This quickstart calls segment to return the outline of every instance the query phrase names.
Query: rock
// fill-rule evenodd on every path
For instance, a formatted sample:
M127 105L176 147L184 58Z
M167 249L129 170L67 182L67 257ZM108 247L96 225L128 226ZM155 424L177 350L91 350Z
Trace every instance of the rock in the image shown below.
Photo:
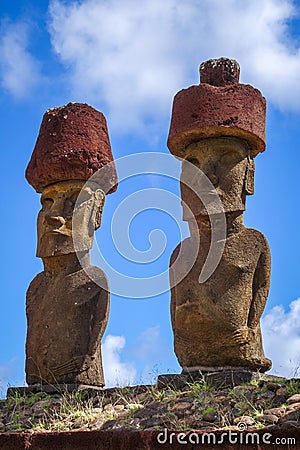
M279 407L286 402L286 396L284 395L278 395L276 394L274 398L273 396L272 402L272 406L277 407Z
M107 127L106 120L103 114L86 104L76 103L70 103L62 107L50 109L44 114L35 147L30 161L26 170L26 179L38 192L42 192L45 187L54 183L67 180L87 180L102 167L110 163L108 172L102 175L103 180L98 179L105 193L115 190L117 185L117 177L113 161Z
M163 424L164 422L164 418L162 417L154 416L140 421L140 426L144 429L146 429L158 426Z
M48 409L50 406L50 401L48 400L39 400L41 401L37 401L32 407L33 412L35 413L40 411L41 410L43 411ZM62 403L58 402L59 405Z
M259 421L267 424L273 424L277 423L279 419L276 415L272 414L267 414L265 413L258 417L258 419Z
M98 418L89 425L89 429L98 430L96 429L101 429L104 423L104 420L100 418Z
M202 416L202 420L206 422L210 422L217 423L220 421L220 417L218 413L219 412L208 412Z
M193 403L187 402L182 401L175 404L171 410L174 413L180 418L186 417L187 416L193 414L195 410L195 406Z
M278 408L274 408L266 409L264 412L264 414L269 415L274 415L278 417L281 417L285 412L286 411L285 408L281 407L276 407Z
M165 389L169 387L177 389L180 389L186 386L188 382L188 377L187 375L179 374L163 374L158 376L157 383L157 388L160 389Z
M245 369L235 369L231 370L225 369L226 370L221 370L213 372L209 372L204 375L210 385L218 388L221 386L225 386L233 388L242 383L246 383L251 381L253 377L253 371ZM248 385L246 390L244 391L248 391ZM249 385L250 389L254 386L250 386Z
M275 397L275 393L272 391L268 390L268 391L262 393L257 396L258 399L271 399Z
M257 388L257 387L250 385L247 386L243 385L238 385L233 388L234 391L238 397L242 396L249 400L252 399L253 396Z
M200 66L200 82L209 84L215 86L222 86L231 85L239 82L240 67L237 61L226 58L221 58L219 59L212 59L202 63Z
M146 406L152 409L154 409L158 408L158 409L162 407L162 403L159 401L153 401Z
M101 425L101 430L113 429L115 429L113 428L117 426L117 422L115 419L111 420L104 422L102 426Z
M286 402L288 405L294 403L299 403L300 401L300 394L295 394L293 395L287 399L287 402Z
M282 385L282 384L274 382L270 382L266 384L267 389L271 391L275 392L279 389L285 386Z
M134 412L134 417L137 418L142 419L150 417L154 415L155 414L155 410L151 409L153 408L144 407Z
M251 149L252 157L265 150L265 125L266 103L264 98L259 91L251 86L238 83L237 70L227 71L227 60L232 67L237 62L223 59L213 66L208 61L201 64L201 84L184 89L177 93L174 99L171 122L168 140L168 147L174 155L184 158L188 146L192 143L204 138L208 138L220 136L234 136L247 141ZM226 82L220 86L221 78ZM223 76L226 72L229 76Z
M299 422L300 418L300 410L296 410L285 413L281 418L280 416L278 423L281 423L289 421L295 421Z
M121 404L116 405L114 407L115 411L119 412L124 410L125 408L125 406Z
M286 411L291 411L295 410L300 409L300 403L298 402L296 403L292 403L287 406Z
M174 411L179 411L186 410L192 407L192 403L183 401L181 402L180 402L174 405L173 410Z
M287 391L286 387L281 387L277 390L276 391L276 395L279 396L285 396L287 395Z
M248 426L254 425L255 421L252 417L248 416L241 416L236 418L233 421L234 424L237 425L240 423L242 423Z

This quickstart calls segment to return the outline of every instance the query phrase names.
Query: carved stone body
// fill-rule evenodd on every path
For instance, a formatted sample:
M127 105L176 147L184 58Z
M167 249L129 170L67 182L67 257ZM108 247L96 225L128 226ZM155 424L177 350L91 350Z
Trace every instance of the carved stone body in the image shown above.
M37 275L31 283L27 291L26 312L28 325L26 351L26 371L28 384L43 383L59 384L63 383L95 385L99 386L104 385L100 342L105 330L108 319L109 305L109 291L101 288L88 277L80 266L76 271L69 273L52 274L48 272L43 272ZM95 277L105 279L104 273L98 268L94 266ZM101 284L105 283L102 279Z
M108 284L105 275L99 268L89 266L89 251L92 245L95 228L99 228L104 196L104 192L95 185L93 190L81 181L65 181L48 186L43 191L41 199L42 208L38 216L38 240L37 253L43 260L45 270L36 276L29 286L26 298L26 311L28 327L26 349L26 372L28 384L41 383L56 383L83 384L104 386L100 343L108 321L109 301ZM80 264L75 251L73 239L74 231L74 222L77 222L80 251ZM81 265L82 261L89 270L93 280L99 280L98 284L93 282Z
M239 67L235 61L222 58L203 63L200 67L201 78L204 83L181 91L175 96L168 142L169 147L172 153L183 158L181 181L181 193L183 209L183 218L189 225L191 237L183 241L173 252L170 263L171 299L171 315L174 338L174 349L179 362L184 370L238 368L265 371L271 368L271 362L263 353L260 321L267 299L270 281L270 251L265 237L258 231L244 227L243 218L246 196L254 194L254 157L265 148L265 100L257 89L238 83ZM224 243L224 249L220 260L212 274L203 282L199 282L199 277L209 254L213 231L220 227L220 216L224 218L224 236L217 244ZM189 261L200 235L199 252L195 263L185 278L181 276L191 265ZM231 121L234 110L237 117Z
M43 259L44 271L36 276L29 286L26 297L27 332L26 347L26 380L28 384L80 384L103 386L104 382L101 353L101 340L107 324L109 309L109 286L104 273L98 268L90 265L89 252L93 244L94 232L100 226L105 194L116 190L117 178L112 156L105 117L100 112L85 104L71 103L65 106L48 110L44 115L36 145L26 171L26 177L29 182L41 194L41 209L38 215L37 226L37 256ZM108 170L100 176L98 170L108 164Z
M270 269L270 255L268 245L263 235L258 231L241 226L240 230L227 237L224 252L216 270L205 283L199 284L199 275L207 257L210 243L210 236L204 228L200 229L200 245L199 254L195 264L183 281L172 289L171 298L171 316L174 335L174 348L180 365L185 369L193 370L199 368L243 367L265 371L271 367L271 361L264 357L259 320L264 309L269 289ZM187 263L193 244L193 236L178 244L182 246L180 257L183 264ZM176 248L171 259L171 267L176 257L180 248ZM171 279L175 276L170 268Z

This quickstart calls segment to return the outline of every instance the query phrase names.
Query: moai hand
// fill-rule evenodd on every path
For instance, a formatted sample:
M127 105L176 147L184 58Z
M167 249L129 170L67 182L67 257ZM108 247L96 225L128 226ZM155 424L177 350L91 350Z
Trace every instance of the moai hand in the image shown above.
M26 172L27 181L41 194L42 207L39 213L37 228L38 233L37 256L43 259L44 270L34 278L27 291L26 310L28 325L26 347L26 379L28 384L79 384L104 386L101 352L101 339L107 326L109 307L109 287L104 273L99 268L90 266L89 253L93 243L94 232L100 225L105 193L115 190L117 179L113 163L108 178L86 182L99 169L113 160L111 152L105 118L101 113L84 104L69 104L63 107L49 110L45 113L35 148ZM74 217L76 217L76 225L80 230L77 249L74 244ZM92 276L87 275L86 268Z
M246 368L263 372L271 368L271 361L264 356L261 337L260 320L268 296L270 277L270 254L268 244L264 236L258 231L244 227L243 218L246 196L254 193L254 157L265 149L265 99L257 89L239 83L239 67L235 60L221 59L204 62L200 67L201 84L180 91L174 99L168 146L173 154L184 159L181 178L181 192L183 203L183 219L189 223L191 237L182 242L172 255L170 265L170 277L173 288L171 294L171 314L174 337L174 348L179 362L184 370L232 368ZM209 253L212 228L217 221L213 213L207 214L214 197L204 187L201 199L186 183L190 164L199 168L199 177L193 181L201 193L201 173L209 179L214 195L218 194L226 221L226 236L223 254L217 268L204 283L199 283L199 276ZM178 284L174 283L177 277L173 264L177 257L177 268L189 260L195 236L200 234L200 246L197 260L189 274Z

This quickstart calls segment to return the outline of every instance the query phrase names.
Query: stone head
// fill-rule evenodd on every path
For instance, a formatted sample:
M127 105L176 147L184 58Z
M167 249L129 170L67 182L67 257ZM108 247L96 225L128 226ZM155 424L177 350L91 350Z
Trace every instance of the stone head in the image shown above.
M218 195L225 213L243 212L245 208L246 195L250 195L254 193L254 163L253 159L250 155L249 146L245 140L233 137L224 137L206 138L190 144L185 149L185 159L182 166L181 181L181 192L183 203L183 219L188 221L193 217L208 216L207 206L210 206L216 199L216 194ZM187 179L192 187L190 189L186 184ZM193 166L184 162L187 161L193 164Z
M43 258L68 254L76 251L87 251L91 249L93 243L94 231L100 226L102 210L105 197L103 190L96 183L90 182L86 185L85 181L77 180L71 180L51 184L43 189L41 197L41 203L42 207L38 215L37 226L38 242L36 256ZM76 249L74 245L74 237L76 237Z

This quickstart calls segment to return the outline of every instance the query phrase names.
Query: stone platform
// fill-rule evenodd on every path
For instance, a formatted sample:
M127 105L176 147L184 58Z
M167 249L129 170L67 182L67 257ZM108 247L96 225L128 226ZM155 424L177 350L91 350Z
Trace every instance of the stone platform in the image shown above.
M241 368L232 368L218 369L210 368L212 369L193 370L189 371L184 369L181 374L163 374L158 376L157 385L159 389L163 389L167 387L182 388L187 385L194 382L205 382L214 387L221 388L232 387L245 383L249 383L252 381L261 382L280 382L286 380L282 377L262 374L261 373Z
M51 395L57 394L68 393L82 392L91 395L96 394L103 391L103 387L79 384L57 384L53 385L47 384L49 385L43 384L34 384L34 385L18 387L12 387L8 388L7 393L7 397L11 397L17 394L24 395L28 395L40 393L43 393Z

